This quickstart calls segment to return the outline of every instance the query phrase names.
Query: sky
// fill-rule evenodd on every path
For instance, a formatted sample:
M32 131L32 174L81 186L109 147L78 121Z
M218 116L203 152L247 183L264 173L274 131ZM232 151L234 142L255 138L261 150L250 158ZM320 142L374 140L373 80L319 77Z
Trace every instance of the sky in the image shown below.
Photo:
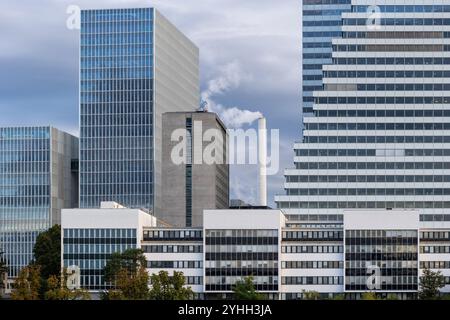
M76 5L84 9L139 7L155 7L195 43L200 48L200 73L202 94L210 99L214 107L232 124L235 116L247 116L248 121L254 120L254 115L264 114L269 129L279 129L280 139L280 164L278 173L268 177L268 204L274 206L274 194L283 194L283 169L293 167L293 144L300 139L301 110L300 106L301 78L300 70L301 46L300 1L296 0L118 0L23 0L19 1L1 0L0 5L0 108L0 126L39 125L50 125L69 132L78 136L78 71L79 31L67 29L66 22L70 15L65 12L70 5ZM253 165L236 165L231 167L230 185L232 198L239 198L250 203L255 203L257 198L257 168ZM257 122L242 124L243 129L254 127ZM218 85L222 85L221 90L211 90Z

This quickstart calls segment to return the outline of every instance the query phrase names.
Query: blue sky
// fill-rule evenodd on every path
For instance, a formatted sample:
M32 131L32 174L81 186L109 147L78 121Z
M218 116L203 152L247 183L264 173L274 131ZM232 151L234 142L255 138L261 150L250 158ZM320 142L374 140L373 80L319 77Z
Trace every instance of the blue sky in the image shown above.
M281 162L279 174L269 178L269 201L273 206L273 194L283 192L283 168L292 166L293 156L292 145L300 136L300 92L301 88L300 63L301 51L300 14L301 6L299 0L168 0L146 1L124 0L23 0L19 1L3 0L0 4L0 109L0 126L31 125L51 125L78 135L78 31L66 29L66 10L69 5L77 5L83 8L156 7L200 48L201 72L201 88L205 91L209 82L222 76L223 70L232 64L238 80L224 93L213 99L228 109L234 107L262 113L266 116L268 127L280 129L281 143L280 148ZM232 195L253 203L256 197L256 168L252 166L232 167L231 187Z

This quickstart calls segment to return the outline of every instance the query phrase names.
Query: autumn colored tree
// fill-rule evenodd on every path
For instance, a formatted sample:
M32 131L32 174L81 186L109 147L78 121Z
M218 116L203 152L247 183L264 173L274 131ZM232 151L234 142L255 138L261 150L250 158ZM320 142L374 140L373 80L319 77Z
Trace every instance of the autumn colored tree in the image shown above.
M67 286L67 274L65 269L63 273L60 277L53 275L50 276L47 281L47 290L45 293L45 300L90 300L90 295L87 291L79 289L70 290Z
M362 300L378 300L377 296L375 292L364 292L361 297Z
M19 274L13 285L13 290L11 296L13 300L39 300L39 291L41 286L40 275L40 267L35 265L31 265L23 268L19 273Z

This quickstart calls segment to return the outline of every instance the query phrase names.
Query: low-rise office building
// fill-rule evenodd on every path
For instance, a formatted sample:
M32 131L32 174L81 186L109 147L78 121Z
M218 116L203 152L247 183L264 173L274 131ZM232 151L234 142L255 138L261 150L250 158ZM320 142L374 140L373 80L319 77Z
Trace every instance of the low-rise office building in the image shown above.
M372 291L384 297L394 293L402 299L415 298L419 289L420 274L424 268L441 271L445 277L446 285L440 292L450 293L450 216L422 216L418 210L349 210L340 215L297 215L295 221L288 221L281 210L263 209L219 210L204 210L203 228L173 228L159 225L153 217L131 226L136 234L134 246L143 250L147 260L147 269L150 274L165 270L171 274L175 271L182 271L186 278L186 285L190 286L198 298L213 299L230 297L235 283L244 277L252 276L257 290L264 293L271 299L301 299L307 291L317 291L324 299L343 294L349 299L358 299L363 292ZM90 226L95 229L106 229L105 222L92 217ZM137 221L138 215L129 214L124 208L120 213L124 218ZM66 250L74 250L64 239L63 256L66 257ZM70 229L78 229L74 218ZM72 259L67 265L81 263ZM63 211L63 229L67 228ZM63 236L67 236L69 231L63 230ZM71 212L74 217L76 210Z
M203 271L204 265L203 246L203 230L200 228L153 228L148 226L143 229L143 241L141 247L144 252L147 262L147 269L150 274L156 274L163 270L168 271L170 275L175 271L180 271L184 274L186 283L196 294L199 298L203 298Z
M100 208L84 209L63 209L61 218L62 238L62 245L61 264L63 268L76 267L80 270L80 286L92 292L100 292L109 288L109 284L105 282L103 269L112 253L121 253L129 249L141 248L143 240L143 227L157 227L157 222L155 217L139 209L132 209L126 208L114 202L102 202Z

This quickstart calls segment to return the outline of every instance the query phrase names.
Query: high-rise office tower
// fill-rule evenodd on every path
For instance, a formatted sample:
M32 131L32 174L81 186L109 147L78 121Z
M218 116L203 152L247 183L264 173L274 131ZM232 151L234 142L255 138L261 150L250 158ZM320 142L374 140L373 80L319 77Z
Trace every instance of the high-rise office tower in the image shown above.
M339 212L343 209L400 208L419 208L422 214L442 214L450 209L450 6L447 1L416 1L410 4L401 0L383 1L352 0L351 12L342 14L342 37L333 39L332 64L323 66L324 91L314 91L314 116L304 118L305 127L303 141L295 145L295 168L286 170L286 194L275 199L279 206L291 214L305 213L310 214Z
M207 112L171 112L163 114L163 185L163 210L158 217L171 225L179 227L200 227L203 223L203 209L225 209L229 207L229 165L227 161L228 143L228 136L225 126L215 113ZM176 149L179 144L186 147L185 154L181 155L185 159L180 164L172 157L180 156ZM185 137L173 136L178 130L184 133ZM211 155L211 159L206 158Z
M31 261L35 241L38 234L55 224L60 224L60 212L62 208L76 207L78 200L78 176L71 164L78 156L78 138L51 127L12 127L10 128L0 128L0 252L3 252L9 269L9 277L16 277L21 269Z
M162 136L161 119L162 113L172 111L193 111L199 107L199 49L154 8L129 9L83 10L81 14L80 101L80 208L100 207L100 201L115 201L131 208L147 208L158 214L161 206L161 172Z
M314 103L313 91L322 89L322 66L326 64L332 64L332 45L331 41L333 37L340 37L342 24L341 13L350 11L350 4L351 0L302 0L302 44L303 48L302 55L302 110L304 116L310 116L313 111L313 101Z

